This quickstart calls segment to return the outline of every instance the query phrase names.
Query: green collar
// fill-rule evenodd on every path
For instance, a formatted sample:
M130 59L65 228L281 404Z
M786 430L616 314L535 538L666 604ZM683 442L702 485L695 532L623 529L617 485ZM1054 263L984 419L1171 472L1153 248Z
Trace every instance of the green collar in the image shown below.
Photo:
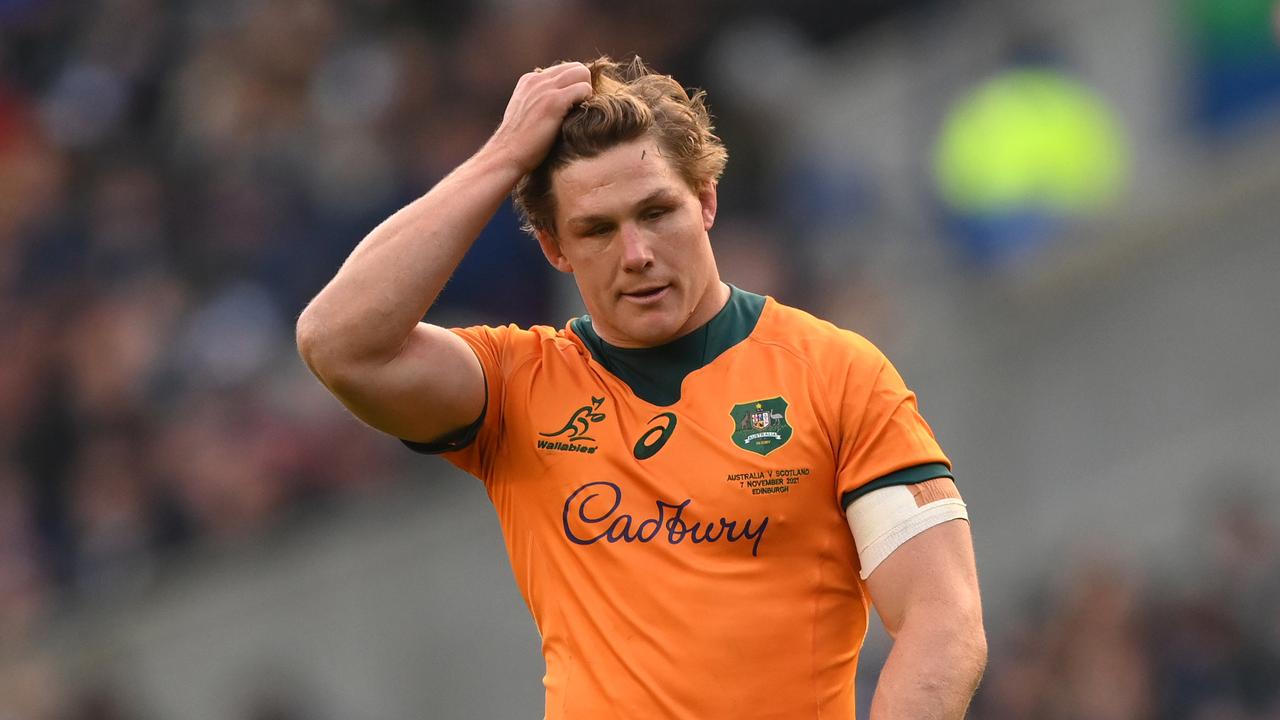
M680 399L682 381L687 375L711 363L722 353L748 337L756 325L765 304L765 298L730 285L730 298L724 307L706 324L683 336L663 345L645 348L619 348L606 343L594 330L590 316L584 315L571 321L570 328L581 339L592 355L604 368L627 384L636 396L654 405L664 407L672 405Z

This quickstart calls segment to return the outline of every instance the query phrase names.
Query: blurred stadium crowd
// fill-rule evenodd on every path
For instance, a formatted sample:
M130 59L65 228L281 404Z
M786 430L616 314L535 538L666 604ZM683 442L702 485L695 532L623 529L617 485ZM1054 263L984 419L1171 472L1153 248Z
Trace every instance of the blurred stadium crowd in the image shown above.
M143 594L189 553L256 542L309 510L382 488L403 475L408 453L347 417L305 371L292 349L293 318L368 229L461 161L495 127L510 87L532 57L549 61L631 51L691 84L704 85L704 50L726 3L516 3L483 7L459 0L424 3L277 0L213 2L5 0L0 15L0 660L0 719L151 717L114 689L17 662L64 609ZM1215 547L1196 590L1148 587L1122 568L1088 568L1060 580L1016 623L992 618L993 660L974 718L1257 720L1280 717L1280 548L1277 528L1241 507L1217 519ZM441 299L441 318L471 321L561 322L549 269L504 208ZM733 157L723 205L729 218L757 214L769 147L751 134L752 117L711 95ZM766 236L744 232L730 253L757 290L783 294L794 303L816 302L800 268L787 267ZM791 11L819 43L887 12L887 3L868 3L832 21L800 3ZM302 718L289 702L264 699L245 715L252 718Z
M1280 529L1246 500L1235 500L1205 522L1201 557L1196 559L1192 582L1156 579L1101 556L1048 581L1031 594L1018 618L988 618L992 647L989 668L970 716L979 720L1272 720L1280 717Z
M13 638L66 597L93 597L146 575L160 554L196 543L230 544L265 529L299 506L393 478L404 453L346 417L303 370L292 347L293 318L370 228L466 158L496 125L524 58L593 57L599 47L639 48L653 65L683 77L696 74L698 41L711 30L712 6L682 12L686 22L667 27L662 11L627 14L624 8L568 2L486 10L465 2L409 3L273 0L225 4L113 0L85 7L78 3L13 2L0 5L3 26L0 83L0 344L7 352L0 374L0 474L5 537L0 546L0 637ZM505 207L454 278L437 308L447 321L553 322L551 271ZM597 28L594 34L556 32L564 27ZM751 166L746 143L734 163Z

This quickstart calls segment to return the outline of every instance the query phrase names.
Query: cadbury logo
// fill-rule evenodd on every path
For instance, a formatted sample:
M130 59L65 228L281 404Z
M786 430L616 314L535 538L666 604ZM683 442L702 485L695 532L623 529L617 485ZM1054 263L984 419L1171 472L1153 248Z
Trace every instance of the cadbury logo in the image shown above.
M563 528L567 538L577 545L592 545L601 541L609 543L647 543L655 541L678 545L686 541L695 544L705 543L751 541L751 554L756 557L769 519L766 515L757 522L751 519L739 520L722 517L715 521L697 521L690 523L684 516L692 502L690 498L676 505L656 500L656 511L652 516L638 520L630 514L617 512L624 496L619 486L606 480L584 484L567 497L563 510Z

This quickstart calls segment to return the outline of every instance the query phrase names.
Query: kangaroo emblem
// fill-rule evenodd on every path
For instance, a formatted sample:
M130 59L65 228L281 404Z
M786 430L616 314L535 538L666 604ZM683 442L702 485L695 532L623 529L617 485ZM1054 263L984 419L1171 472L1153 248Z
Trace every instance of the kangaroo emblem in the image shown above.
M604 401L604 397L591 397L591 404L583 406L577 409L561 429L551 433L538 433L544 437L558 437L567 433L569 442L583 441L595 442L595 439L587 435L591 423L603 421L607 416L603 413L598 411Z

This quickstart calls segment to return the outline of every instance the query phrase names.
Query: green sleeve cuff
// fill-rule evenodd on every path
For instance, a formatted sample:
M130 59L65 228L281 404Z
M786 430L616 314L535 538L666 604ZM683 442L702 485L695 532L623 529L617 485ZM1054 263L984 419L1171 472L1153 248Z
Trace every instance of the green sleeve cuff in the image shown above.
M929 463L902 469L876 479L858 488L843 494L841 499L842 509L846 509L857 499L869 493L882 488L903 485L914 484L941 477L946 477L954 480L954 476L949 468L944 463Z

